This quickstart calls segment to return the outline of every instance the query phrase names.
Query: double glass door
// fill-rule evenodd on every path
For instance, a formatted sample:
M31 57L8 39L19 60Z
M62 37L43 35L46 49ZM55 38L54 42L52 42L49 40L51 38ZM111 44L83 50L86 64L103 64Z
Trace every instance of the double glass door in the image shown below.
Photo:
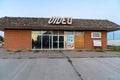
M64 36L53 36L53 48L57 48L62 49L64 48Z
M37 39L35 42L32 38L32 49L63 49L64 47L64 36L62 35L57 36L59 35L39 35L38 34Z

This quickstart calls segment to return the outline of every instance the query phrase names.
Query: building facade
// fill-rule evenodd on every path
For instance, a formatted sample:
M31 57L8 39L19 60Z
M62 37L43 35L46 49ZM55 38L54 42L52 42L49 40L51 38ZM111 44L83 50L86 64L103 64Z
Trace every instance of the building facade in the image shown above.
M107 20L99 20L81 19L63 18L58 17L46 18L41 18L15 17L4 17L0 19L0 29L4 31L4 48L7 50L68 50L83 49L87 50L100 49L107 49L107 32L111 31L118 30L120 29L119 25Z

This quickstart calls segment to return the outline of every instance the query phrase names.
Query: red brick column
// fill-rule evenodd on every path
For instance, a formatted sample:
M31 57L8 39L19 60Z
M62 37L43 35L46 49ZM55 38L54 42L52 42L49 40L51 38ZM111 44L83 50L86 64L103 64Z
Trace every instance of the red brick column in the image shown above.
M31 44L31 30L7 30L3 31L5 32L4 38L5 36L4 43L4 48L7 50L30 50L32 45Z

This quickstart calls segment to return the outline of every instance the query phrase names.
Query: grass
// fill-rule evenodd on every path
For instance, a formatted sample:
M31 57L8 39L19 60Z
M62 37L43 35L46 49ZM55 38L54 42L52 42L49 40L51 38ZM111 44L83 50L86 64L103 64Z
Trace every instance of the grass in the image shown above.
M22 50L7 50L8 54L19 53L17 52L22 52Z
M97 52L106 52L103 50L94 50Z
M108 46L110 50L108 51L113 51L120 52L120 46Z

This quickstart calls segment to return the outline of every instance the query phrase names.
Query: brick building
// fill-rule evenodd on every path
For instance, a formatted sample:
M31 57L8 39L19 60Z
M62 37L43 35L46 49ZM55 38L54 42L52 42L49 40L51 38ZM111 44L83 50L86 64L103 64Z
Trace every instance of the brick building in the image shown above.
M98 49L107 49L107 32L118 30L120 29L120 26L110 21L106 20L99 20L85 19L81 19L63 18L58 17L48 18L38 18L20 17L2 17L4 18L0 18L0 30L3 30L4 32L4 48L7 50L37 50L66 50L83 49L87 50Z

